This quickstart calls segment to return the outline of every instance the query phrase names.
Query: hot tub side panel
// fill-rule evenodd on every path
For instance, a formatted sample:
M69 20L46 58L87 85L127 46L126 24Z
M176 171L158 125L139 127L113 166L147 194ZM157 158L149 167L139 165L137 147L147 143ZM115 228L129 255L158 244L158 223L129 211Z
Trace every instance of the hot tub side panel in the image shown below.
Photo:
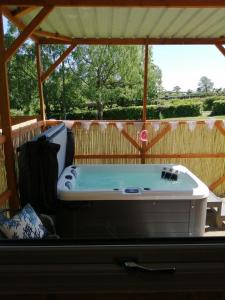
M111 200L91 201L60 201L60 206L57 217L57 225L58 231L62 238L89 239L124 239L160 237L167 237L200 236L204 233L206 213L206 199L199 199L197 200L137 200L115 201Z

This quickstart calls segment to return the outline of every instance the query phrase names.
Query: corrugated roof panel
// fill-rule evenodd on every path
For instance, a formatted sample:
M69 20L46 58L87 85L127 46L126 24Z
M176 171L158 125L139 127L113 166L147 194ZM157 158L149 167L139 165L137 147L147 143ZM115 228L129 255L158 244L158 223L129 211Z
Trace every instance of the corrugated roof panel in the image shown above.
M188 36L201 37L207 37L207 31L213 26L217 23L220 23L225 17L225 9L218 9L213 12L212 12L210 16L201 23L197 28L193 28L192 32L189 33Z
M182 9L174 19L174 20L171 25L167 27L164 32L164 36L168 36L171 37L179 33L179 32L184 30L186 26L188 26L191 21L200 13L200 10L192 9L190 9L187 11L183 9Z
M137 9L135 10L131 9L129 14L129 18L127 19L126 30L124 33L124 35L128 37L133 38L140 36L138 29L143 21L143 19L146 13L146 11L142 9Z
M73 33L69 24L69 22L62 10L58 9L55 9L55 14L57 18L57 28L56 26L57 31L62 31L62 34L66 36L72 36L73 34Z
M131 10L129 9L118 10L118 8L115 13L114 11L114 18L112 26L113 26L113 36L121 38L125 36L128 29L128 24L130 24L131 18Z
M224 26L225 20L224 15L218 16L218 12L216 17L215 15L215 21L211 23L210 27L206 27L206 29L201 32L201 36L208 37L214 36L215 35L219 36L219 32L223 27L223 33L225 28ZM222 25L222 28L221 27Z
M193 29L196 28L202 24L211 14L215 13L215 10L205 10L203 11L199 9L190 9L188 10L184 10L184 15L189 15L189 12L191 12L190 18L187 18L187 19L183 25L179 27L177 27L177 30L174 30L173 37L183 37L187 35L188 36L190 32L192 32Z
M214 36L216 35L220 37L225 37L225 29L224 31L225 25L225 18L222 22L221 21L219 25L212 29L215 31L212 31L210 36Z
M148 37L154 29L155 28L156 28L159 21L163 14L164 14L165 10L166 9L160 8L162 9L152 10L146 10L147 12L145 19L144 19L142 24L139 29L139 32L136 33L137 37L138 36Z
M170 28L174 22L181 12L181 9L166 9L164 14L161 18L158 24L157 28L152 31L152 36L157 37L166 37L168 36L164 34L168 28Z
M71 37L116 38L142 38L151 37L155 38L159 37L164 38L180 38L184 37L189 38L219 37L225 35L225 8L203 8L135 8L126 8L82 7L78 8L74 7L69 8L59 7L54 9L40 25L43 30ZM22 19L27 25L41 9L37 9L22 17Z

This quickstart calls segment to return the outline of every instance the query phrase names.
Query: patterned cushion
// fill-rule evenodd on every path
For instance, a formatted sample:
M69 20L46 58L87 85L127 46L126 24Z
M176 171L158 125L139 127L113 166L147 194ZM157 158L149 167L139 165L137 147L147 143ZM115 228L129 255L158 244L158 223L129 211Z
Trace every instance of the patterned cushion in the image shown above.
M10 239L41 239L47 235L47 231L43 225L39 218L30 204L27 204L21 211L21 212L16 215L12 218L10 219L6 217L3 213L0 213L0 229L5 235L7 237Z

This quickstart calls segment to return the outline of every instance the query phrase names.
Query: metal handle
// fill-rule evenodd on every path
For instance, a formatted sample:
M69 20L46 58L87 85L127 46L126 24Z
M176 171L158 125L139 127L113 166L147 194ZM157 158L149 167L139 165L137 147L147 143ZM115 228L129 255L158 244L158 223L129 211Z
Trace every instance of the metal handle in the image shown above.
M133 261L125 261L123 264L124 268L130 271L137 271L153 273L172 273L176 271L176 269L175 267L161 268L151 268L144 266L140 265Z

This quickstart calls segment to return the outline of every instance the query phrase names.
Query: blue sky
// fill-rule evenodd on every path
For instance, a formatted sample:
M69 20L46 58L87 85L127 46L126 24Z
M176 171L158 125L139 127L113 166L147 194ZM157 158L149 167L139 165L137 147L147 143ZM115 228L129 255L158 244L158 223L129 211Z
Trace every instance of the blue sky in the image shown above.
M174 86L180 86L182 90L190 89L195 90L197 89L199 80L202 76L206 76L211 79L214 83L214 88L225 88L225 58L219 50L214 46L197 45L189 46L164 46L153 46L153 59L155 64L159 66L162 71L162 75L163 87L167 90L172 90Z
M153 46L153 58L154 62L162 71L162 81L163 87L167 90L172 90L176 86L180 86L183 91L190 89L193 90L197 89L199 80L202 76L206 76L212 80L215 88L225 88L225 58L215 46L200 46L196 45L192 46L164 46ZM6 20L4 17L4 27L7 28L6 24Z

